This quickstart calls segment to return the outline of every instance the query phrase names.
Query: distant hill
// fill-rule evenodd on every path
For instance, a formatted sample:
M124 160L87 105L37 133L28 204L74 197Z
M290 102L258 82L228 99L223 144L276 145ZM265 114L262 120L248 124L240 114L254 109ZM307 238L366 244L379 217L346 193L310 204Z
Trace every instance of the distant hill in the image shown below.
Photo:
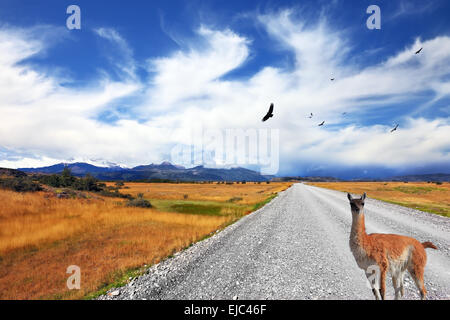
M61 173L66 166L70 169L73 175L78 176L84 176L88 173L101 180L110 180L114 181L119 180L129 181L144 180L199 181L267 181L268 179L257 172L248 169L242 168L219 169L215 168L207 168L200 166L188 169L181 166L174 165L168 162L163 163L138 166L130 169L116 166L112 167L100 167L85 163L74 163L68 164L62 163L51 166L38 168L22 168L18 170L29 173L54 174Z
M412 175L396 176L389 179L389 180L394 181L401 181L418 182L423 181L444 182L450 182L450 174L439 173L437 174L424 174Z
M29 173L55 174L61 173L66 166L70 169L73 175L78 176L83 176L89 173L113 172L116 171L125 170L120 167L101 167L95 166L87 163L83 163L77 162L79 163L69 163L71 164L61 163L51 166L36 168L21 168L17 170Z

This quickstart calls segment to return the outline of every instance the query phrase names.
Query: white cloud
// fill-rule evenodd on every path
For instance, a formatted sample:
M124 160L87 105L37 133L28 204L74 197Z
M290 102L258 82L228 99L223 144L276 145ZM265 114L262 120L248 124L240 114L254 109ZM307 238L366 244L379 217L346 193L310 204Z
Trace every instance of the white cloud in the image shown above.
M404 16L413 15L422 15L427 13L433 11L439 7L442 1L432 1L424 2L420 1L419 4L406 0L400 0L398 3L398 7L396 11L391 15L387 19L387 21L400 17Z
M40 40L28 41L26 35L7 30L0 31L0 47L9 50L0 50L0 145L20 153L26 151L48 159L103 159L132 166L166 159L172 146L177 143L187 143L192 129L196 127L215 128L280 128L280 160L291 168L297 163L310 163L320 167L331 163L344 166L365 165L400 167L419 165L425 163L449 163L450 124L448 119L403 118L391 120L402 124L397 132L389 134L390 125L363 125L367 112L390 112L382 105L413 102L416 94L433 91L438 98L450 94L448 79L450 72L450 38L445 36L427 40L418 40L377 65L361 66L347 62L352 53L352 44L346 34L333 32L324 19L314 26L307 26L293 19L289 11L258 17L275 45L281 46L295 56L295 66L291 71L267 65L247 79L225 80L223 76L241 66L249 59L253 42L231 30L213 30L203 26L198 29L198 39L186 49L177 51L165 57L151 58L147 66L153 77L149 83L140 82L134 77L125 77L122 82L114 82L106 77L98 80L94 88L68 89L61 86L58 78L44 74L26 65L15 64L45 48ZM143 87L145 92L142 103L134 108L140 119L148 117L146 123L126 118L110 124L97 121L95 117L116 99L127 97ZM115 30L96 29L98 35L115 43L122 49L124 61L131 75L136 65L129 45ZM275 117L264 123L260 121L271 101L275 103ZM33 163L29 158L17 162L0 160L0 164L20 168L24 162ZM418 46L425 47L420 56L413 53ZM311 111L316 116L311 120L306 117ZM323 120L327 122L323 128L316 125ZM341 112L348 112L348 117L342 117Z
M0 167L9 168L29 168L45 166L49 166L53 165L57 163L60 163L65 161L65 159L57 159L45 157L41 158L32 158L24 157L18 160L0 160Z
M198 29L198 34L203 40L200 45L201 48L191 48L186 51L179 51L168 57L153 59L149 61L149 70L155 74L148 92L148 96L153 110L169 110L182 103L184 99L201 98L215 94L214 93L216 83L223 83L218 79L222 76L240 66L247 58L249 54L248 44L248 40L236 34L229 30L219 31L214 31L202 26Z
M133 51L130 47L126 40L115 30L111 28L98 28L94 30L97 35L110 41L118 47L121 54L121 60L116 62L115 61L115 66L119 69L123 71L126 75L132 79L136 80L136 73L137 67L135 62L133 58Z

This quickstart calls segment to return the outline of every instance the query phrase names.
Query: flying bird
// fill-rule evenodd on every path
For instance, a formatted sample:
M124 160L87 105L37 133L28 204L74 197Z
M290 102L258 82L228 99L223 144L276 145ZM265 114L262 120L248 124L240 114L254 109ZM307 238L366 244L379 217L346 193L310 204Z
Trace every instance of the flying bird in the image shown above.
M329 79L332 81L333 81L336 79L334 78Z
M323 126L325 122L324 120L323 122L318 125L319 126Z
M415 54L419 54L422 50L424 48L420 48L419 50L415 52Z
M348 112L343 112L342 115L346 115L347 113Z
M311 119L313 117L313 113L310 113L310 116L307 117Z
M275 104L271 103L269 110L262 120L264 122L268 120L269 118L273 117L273 113L274 105Z
M397 130L397 129L399 125L400 124L396 124L396 126L390 131L391 133Z

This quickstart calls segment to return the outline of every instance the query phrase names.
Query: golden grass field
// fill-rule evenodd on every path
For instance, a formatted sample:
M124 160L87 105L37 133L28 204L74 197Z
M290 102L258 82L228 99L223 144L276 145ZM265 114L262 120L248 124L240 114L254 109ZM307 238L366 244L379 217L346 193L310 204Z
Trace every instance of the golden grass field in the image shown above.
M397 204L427 212L438 214L443 216L450 217L450 183L443 183L441 184L422 182L334 182L317 182L308 184L330 189L359 194L366 192L369 197L388 202Z
M163 259L235 221L244 215L261 206L278 192L288 188L291 183L252 184L184 184L128 183L120 192L136 195L141 192L155 206L150 209L126 207L124 199L101 197L94 195L87 199L59 199L45 192L23 193L0 190L0 290L0 299L77 299L91 297L104 292L112 285L123 285L130 276L138 275L144 270L142 266L157 263ZM81 269L81 290L68 290L66 286L67 277L66 270L69 265L78 265Z

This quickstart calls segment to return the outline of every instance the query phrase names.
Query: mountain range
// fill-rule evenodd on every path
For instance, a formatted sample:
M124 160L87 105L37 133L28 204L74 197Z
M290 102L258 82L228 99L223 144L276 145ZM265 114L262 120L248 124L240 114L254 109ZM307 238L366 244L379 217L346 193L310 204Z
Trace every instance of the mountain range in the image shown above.
M346 181L338 178L321 176L313 177L302 177L298 176L290 177L282 177L266 176L262 175L258 172L239 167L226 169L222 168L207 168L203 166L198 166L191 168L186 168L166 161L159 164L140 165L133 168L126 168L113 164L107 167L94 165L82 162L70 163L61 163L51 166L36 168L20 168L19 170L26 173L53 174L61 173L65 167L69 168L73 175L81 177L90 174L100 180L115 181L121 180L126 181L152 180L175 181L264 181L272 180L275 181L288 181L292 180L311 181ZM381 179L357 179L353 181L408 181L412 182L417 181L450 182L450 174L440 173L438 174L420 174L397 176Z
M422 181L443 182L450 182L450 174L440 173L436 173L438 174L417 174L413 175L395 176L390 179L392 181L403 181L416 182Z
M20 168L19 170L27 173L56 174L61 173L65 167L68 167L74 176L83 176L90 174L98 179L115 181L120 180L126 181L147 180L196 181L269 181L271 177L264 176L255 171L239 167L226 169L216 168L206 168L203 166L198 166L191 168L186 168L182 166L174 165L169 162L163 162L160 164L154 164L137 166L133 168L123 168L119 166L101 167L81 162L75 163L61 163L47 167L35 168Z

